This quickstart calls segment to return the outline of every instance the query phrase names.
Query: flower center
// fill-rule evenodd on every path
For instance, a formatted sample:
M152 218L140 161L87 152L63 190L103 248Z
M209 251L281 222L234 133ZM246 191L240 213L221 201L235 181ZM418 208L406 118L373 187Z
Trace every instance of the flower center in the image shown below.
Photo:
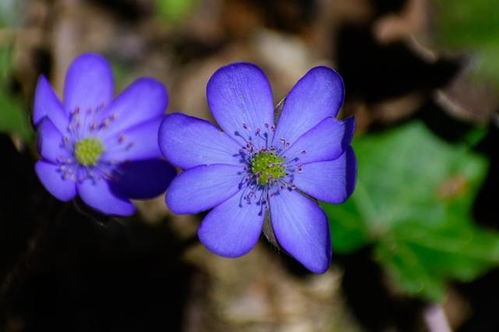
M80 164L86 166L95 166L98 160L101 156L104 151L104 147L100 140L93 138L86 138L79 141L75 144L74 151L74 155Z
M273 182L285 176L285 166L283 165L284 159L271 152L259 152L252 158L251 163L251 169L252 173L256 176L258 184L263 186Z

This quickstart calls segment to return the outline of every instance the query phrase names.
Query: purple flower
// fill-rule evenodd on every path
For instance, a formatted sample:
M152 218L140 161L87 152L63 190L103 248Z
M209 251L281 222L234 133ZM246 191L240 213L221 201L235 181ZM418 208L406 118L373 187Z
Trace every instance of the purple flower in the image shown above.
M59 200L68 201L72 199L78 194L85 203L102 213L116 215L131 215L136 209L129 199L141 199L155 197L163 192L175 174L174 168L162 159L157 142L157 134L168 100L166 91L162 84L152 79L144 78L137 80L113 100L113 79L110 66L104 58L95 54L83 54L74 60L67 72L64 89L64 102L61 103L45 77L41 75L36 90L33 119L38 131L38 144L41 160L37 162L35 167L37 175L47 190Z
M356 174L356 162L350 143L354 128L353 118L341 121L335 119L344 99L344 87L339 74L326 67L314 67L294 87L286 98L279 120L275 121L272 91L266 75L256 66L246 63L237 63L220 68L211 78L207 86L207 97L209 106L222 131L207 121L180 114L167 115L160 128L159 143L165 158L185 171L173 180L166 196L166 202L173 212L180 214L196 213L213 208L203 220L198 232L201 242L211 251L224 257L237 257L248 253L258 240L267 214L275 237L281 247L311 271L321 273L328 269L331 258L331 243L326 215L312 197L326 202L340 203L346 200L353 191Z

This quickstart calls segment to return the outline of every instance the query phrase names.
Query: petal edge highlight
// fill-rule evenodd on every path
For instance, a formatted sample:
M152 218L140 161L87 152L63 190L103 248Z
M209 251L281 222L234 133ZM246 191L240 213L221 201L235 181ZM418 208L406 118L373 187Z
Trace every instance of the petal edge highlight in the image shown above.
M168 105L168 95L166 89L161 82L151 78L141 78L136 80L117 96L113 102L105 109L101 116L101 121L105 121L106 118L114 119L109 124L105 132L106 137L118 134L123 131L147 122L164 115L164 112Z
M323 66L319 66L311 69L298 81L289 93L285 100L282 113L276 128L275 139L284 139L292 144L299 137L314 127L325 118L330 116L335 117L343 103L344 97L344 87L343 80L337 72L330 68Z
M235 166L220 164L205 166L198 166L187 170L182 173L173 180L167 192L166 199L167 206L175 213L182 214L198 213L202 211L207 210L221 203L239 191L239 183L242 179L240 172L243 168Z
M303 165L302 172L295 175L294 183L300 190L322 201L337 204L342 203L347 200L354 190L355 185L357 168L355 156L352 148L348 147L346 151L337 159L328 161L314 162Z
M36 127L44 117L48 117L62 134L66 133L69 122L69 117L65 112L61 103L45 76L41 75L38 80L35 93L34 102L34 108L32 117L33 123Z
M52 162L57 163L59 159L63 158L72 160L72 158L68 150L63 146L64 140L62 135L49 118L45 117L40 122L37 130L38 132L38 149L40 154L43 158Z
M43 161L38 161L35 165L35 170L40 180L44 186L53 196L62 201L68 201L72 199L76 196L76 186L74 182L68 179L64 179L62 174L58 169L59 166Z
M108 182L102 179L91 180L91 178L77 184L77 189L81 198L86 204L100 212L108 215L129 216L135 212L135 207L128 199L123 197L112 191Z
M163 154L169 161L175 165L185 169L201 165L222 164L239 165L239 159L234 155L238 153L240 145L209 122L204 120L177 113L172 113L164 119L159 131L159 145Z
M300 163L307 163L319 161L332 160L338 158L348 147L353 136L354 128L354 118L352 117L342 121L329 117L322 121L316 126L297 139L296 141L285 153L288 159L299 158Z
M331 259L331 244L328 224L326 215L316 203L295 191L281 190L279 194L271 198L270 206L272 225L278 243L292 256L308 269L315 273L324 273L329 267Z
M207 85L206 92L208 104L213 115L220 127L229 135L238 139L240 138L234 133L243 133L248 129L253 135L256 130L263 130L268 126L273 125L274 119L274 107L271 86L265 74L261 69L254 65L249 63L233 63L220 68L211 77Z
M64 90L64 104L66 112L71 112L78 108L85 112L89 109L94 110L107 106L111 101L113 96L114 84L112 72L111 68L107 60L103 57L97 54L91 53L84 53L76 58L71 64L66 75Z
M203 220L198 230L198 236L201 242L211 251L223 257L233 258L241 256L249 252L255 245L258 241L263 227L264 214L259 215L260 207L254 204L239 206L239 194L236 194L213 209Z

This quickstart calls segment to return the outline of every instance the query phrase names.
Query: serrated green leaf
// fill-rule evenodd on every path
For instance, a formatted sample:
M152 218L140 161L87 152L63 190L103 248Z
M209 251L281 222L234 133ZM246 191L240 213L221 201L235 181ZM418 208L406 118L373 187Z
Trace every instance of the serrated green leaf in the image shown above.
M370 237L385 234L394 224L408 220L417 220L424 219L426 223L438 223L445 219L449 210L468 209L472 202L475 190L485 174L486 162L481 158L467 152L465 148L451 146L441 141L430 133L422 123L413 123L383 134L372 135L356 140L354 149L358 159L359 169L358 180L354 195L344 204L337 206L324 204L325 208L332 220L336 220L335 214L349 215L349 220L343 224L362 224L359 219L365 220L364 224L369 230Z
M415 122L385 133L365 136L354 143L354 149L358 158L358 182L353 196L343 205L322 204L330 220L334 249L338 252L349 252L369 243L374 244L377 260L385 266L403 290L411 294L417 294L432 300L440 298L445 291L445 283L451 279L470 280L491 266L499 263L499 234L477 228L470 219L470 209L477 190L484 178L488 163L481 157L470 152L466 144L450 145L435 137L422 123Z

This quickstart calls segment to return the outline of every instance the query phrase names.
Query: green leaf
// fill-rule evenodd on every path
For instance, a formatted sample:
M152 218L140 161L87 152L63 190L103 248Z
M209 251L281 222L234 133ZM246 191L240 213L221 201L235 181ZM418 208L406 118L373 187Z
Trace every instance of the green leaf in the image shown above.
M400 227L394 231L394 235L399 240L411 247L414 252L420 257L424 257L425 266L432 272L444 276L448 274L452 274L458 279L464 281L472 279L475 275L475 271L484 269L492 264L499 264L499 242L497 233L478 229L470 224L466 226L456 227L451 224L438 227L423 227L418 223L414 223L408 222L404 227Z
M382 134L369 135L356 140L354 147L358 160L359 175L355 192L348 202L341 205L322 204L330 220L334 251L339 252L349 252L367 244L374 244L376 257L402 289L411 294L418 294L428 299L435 300L441 298L445 292L445 285L450 279L469 280L493 265L499 263L499 234L483 230L473 225L470 216L470 209L477 190L484 178L488 163L479 156L470 152L466 144L452 146L435 137L422 123L416 122Z
M355 194L348 202L343 205L338 207L326 204L322 204L329 217L330 215L335 217L330 219L335 222L330 222L330 229L332 236L334 250L338 252L352 252L370 241L369 236L369 229L363 217L360 213L361 210L357 208L358 204L362 204L362 202L367 202L369 198L364 199L360 198L362 195L361 191L366 190L358 183Z
M8 79L11 72L11 57L12 51L11 47L7 46L2 47L0 44L0 88L2 88L6 83Z
M478 55L478 61L475 61L476 74L483 79L494 83L499 88L499 64L497 60L499 57L499 11L495 10L499 5L499 0L475 0L471 1L467 0L435 0L437 12L436 28L437 34L437 42L445 47L460 51L472 52Z
M12 60L12 49L11 45L0 45L0 132L11 134L12 133L16 134L26 141L32 140L33 135L27 113L22 105L22 102L8 92L7 86L11 78Z
M33 132L32 132L27 113L22 106L21 102L15 98L9 95L0 92L0 132L9 133L13 133L17 134L26 141L30 141L33 137Z
M387 268L391 275L405 292L413 295L417 295L424 291L428 298L432 300L437 300L443 296L444 286L442 278L432 275L430 271L426 268L424 263L421 259L408 245L403 242L397 241L393 239L388 239L379 244L375 249L376 258Z
M11 76L12 62L11 64L12 53L12 49L10 45L4 46L0 46L0 132L11 134L12 133L19 135L24 141L29 141L34 137L28 117L28 113L24 108L21 101L14 96L8 93L7 87Z
M498 0L475 0L471 1L467 0L435 0L438 17L437 25L439 30L439 36L446 45L459 47L468 46L474 47L495 44L499 39L499 13L496 9L499 4Z
M379 241L376 247L376 256L379 262L385 266L403 290L410 294L419 295L436 302L445 296L446 282L450 279L465 281L471 280L484 271L499 262L499 234L478 229L470 225L459 227L451 224L434 227L429 227L417 222L408 222L393 230L392 234L383 241Z

